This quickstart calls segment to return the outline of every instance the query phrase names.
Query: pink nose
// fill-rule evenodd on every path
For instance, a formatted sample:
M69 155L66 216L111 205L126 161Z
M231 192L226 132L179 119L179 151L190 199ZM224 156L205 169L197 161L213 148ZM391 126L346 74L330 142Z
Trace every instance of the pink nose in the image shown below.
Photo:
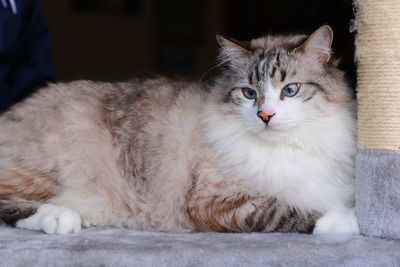
M268 123L270 120L275 114L276 113L272 113L264 111L259 111L257 114L259 118L261 118L264 122L268 124Z

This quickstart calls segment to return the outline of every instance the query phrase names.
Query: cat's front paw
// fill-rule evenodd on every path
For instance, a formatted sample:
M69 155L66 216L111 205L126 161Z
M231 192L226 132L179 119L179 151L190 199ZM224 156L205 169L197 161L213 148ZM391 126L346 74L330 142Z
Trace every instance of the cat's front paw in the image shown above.
M63 234L76 233L81 230L81 219L79 215L75 212L67 208L50 204L44 204L40 206L35 214L25 219L20 220L16 223L16 227L24 229L34 230L38 230L50 234Z
M324 214L321 218L317 220L315 227L312 234L359 234L359 227L357 218L354 209L349 209L347 210L331 210Z

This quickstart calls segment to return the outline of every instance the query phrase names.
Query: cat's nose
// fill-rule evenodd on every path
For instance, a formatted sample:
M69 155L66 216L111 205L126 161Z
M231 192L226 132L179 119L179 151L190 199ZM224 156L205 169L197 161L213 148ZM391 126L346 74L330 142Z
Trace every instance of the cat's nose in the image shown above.
M259 111L257 114L257 116L261 119L267 124L268 124L270 120L276 113L274 113L263 111Z

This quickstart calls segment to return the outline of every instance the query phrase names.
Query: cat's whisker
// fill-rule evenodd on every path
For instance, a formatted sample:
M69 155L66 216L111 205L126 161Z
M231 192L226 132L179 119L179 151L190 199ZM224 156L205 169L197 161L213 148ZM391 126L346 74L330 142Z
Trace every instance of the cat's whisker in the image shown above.
M221 65L224 65L220 62L218 62L218 63L206 70L200 78L199 81L205 83L206 83L215 78L210 78L205 82L203 80L206 76L206 75L212 71L221 67Z
M231 146L246 133L248 129L244 128L241 132L232 134L233 135L229 136L230 140L229 142L224 142L224 145L221 147L218 146L218 147L215 152L216 152L213 157L212 160L214 160L219 156L224 153L226 153L226 148ZM228 138L227 136L226 138Z
M228 139L232 139L228 142L224 142L224 144L222 147L218 146L213 146L209 145L208 148L207 150L204 150L204 154L209 151L208 149L213 148L211 149L215 152L211 158L211 161L214 161L223 154L226 153L226 148L231 146L245 134L248 130L248 128L246 128L241 131L242 132L237 133L237 132L228 137L230 138Z

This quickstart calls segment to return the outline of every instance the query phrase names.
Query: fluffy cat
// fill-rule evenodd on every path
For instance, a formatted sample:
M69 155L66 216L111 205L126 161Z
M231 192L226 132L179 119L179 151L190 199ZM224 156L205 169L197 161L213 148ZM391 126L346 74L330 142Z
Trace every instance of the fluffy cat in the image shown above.
M3 221L21 228L61 234L78 232L82 226L110 226L169 231L193 230L239 232L262 231L332 233L359 233L354 210L354 175L355 131L354 105L350 88L345 81L343 73L332 64L331 47L333 32L329 26L323 26L309 36L267 36L244 44L218 36L221 46L220 61L226 66L212 87L206 88L200 84L171 81L163 78L123 83L104 83L80 81L50 85L0 116L0 216Z

